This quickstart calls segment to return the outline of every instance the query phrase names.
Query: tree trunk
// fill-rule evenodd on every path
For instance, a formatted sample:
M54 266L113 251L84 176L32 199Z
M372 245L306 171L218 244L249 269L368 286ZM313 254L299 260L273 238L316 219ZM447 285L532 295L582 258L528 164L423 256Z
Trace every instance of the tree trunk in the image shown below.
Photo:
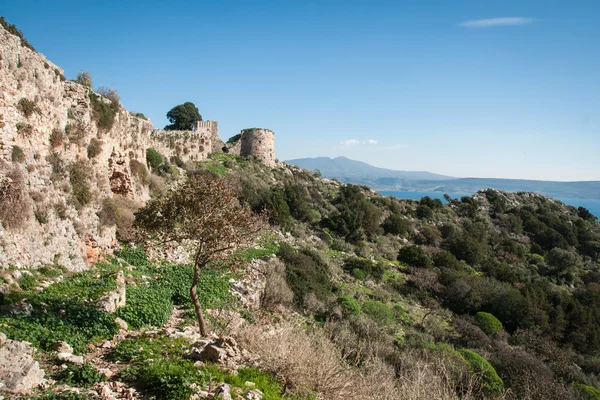
M194 267L193 282L190 291L191 298L194 306L199 325L199 330L200 334L204 337L208 336L206 325L203 315L202 309L197 295L197 286L199 279L200 267L196 264Z

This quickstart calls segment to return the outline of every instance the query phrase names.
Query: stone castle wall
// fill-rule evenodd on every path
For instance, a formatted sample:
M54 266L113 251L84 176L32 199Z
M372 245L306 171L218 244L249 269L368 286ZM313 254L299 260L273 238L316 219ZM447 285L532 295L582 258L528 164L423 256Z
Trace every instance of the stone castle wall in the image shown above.
M0 267L35 268L56 262L72 270L85 269L88 264L99 261L102 253L111 253L115 246L115 226L102 224L99 216L107 199L119 197L141 205L149 198L148 180L146 168L146 149L153 147L166 156L180 155L183 160L205 160L209 154L222 151L224 144L218 137L218 123L204 120L192 131L153 131L152 121L131 115L122 107L115 107L114 123L110 129L100 128L90 95L98 95L78 83L65 81L64 71L46 59L43 55L21 45L21 40L0 26ZM234 145L242 156L253 156L267 165L274 165L274 132L264 129L244 130L240 143ZM75 199L75 165L84 173L89 189L89 204L79 204ZM14 198L18 198L19 222L16 226L8 221L17 211ZM23 111L23 103L33 105L31 114ZM9 197L7 188L16 188L16 197ZM98 100L109 106L110 100L98 96Z
M260 162L268 166L275 166L275 156L274 152L275 148L274 141L274 132L268 129L254 128L246 129L241 132L240 145L240 155L247 157L255 157Z
M152 128L151 121L132 116L122 107L117 110L112 128L108 131L97 127L88 88L65 80L63 70L49 61L41 54L22 46L19 38L9 33L0 26L0 184L4 190L8 187L18 188L21 220L17 227L0 218L0 267L11 265L23 268L33 268L55 262L74 270L86 268L87 263L96 261L99 253L111 251L115 244L115 227L101 226L98 214L105 199L118 196L142 203L150 197L145 179L132 175L130 166L133 160L145 166L145 151L150 145L149 134ZM82 166L89 183L91 202L82 207L73 200L74 196L71 169L77 163ZM29 117L23 111L23 98L35 106ZM0 205L10 204L11 199L6 197L6 191L0 191ZM99 146L99 151L89 153L91 143ZM62 135L63 140L55 140Z

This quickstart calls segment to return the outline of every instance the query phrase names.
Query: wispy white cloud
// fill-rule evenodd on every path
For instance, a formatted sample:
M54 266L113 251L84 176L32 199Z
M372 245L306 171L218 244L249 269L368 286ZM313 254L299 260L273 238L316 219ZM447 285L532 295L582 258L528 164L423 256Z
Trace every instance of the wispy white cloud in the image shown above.
M354 139L348 139L350 140L341 141L340 144L348 146L355 146L363 144L370 145L374 145L378 143L378 141L376 140L371 139L364 141L362 141Z
M524 25L532 23L536 21L536 19L524 17L503 17L501 18L496 18L473 20L465 21L460 23L459 26L467 28L484 28L506 26L511 26Z

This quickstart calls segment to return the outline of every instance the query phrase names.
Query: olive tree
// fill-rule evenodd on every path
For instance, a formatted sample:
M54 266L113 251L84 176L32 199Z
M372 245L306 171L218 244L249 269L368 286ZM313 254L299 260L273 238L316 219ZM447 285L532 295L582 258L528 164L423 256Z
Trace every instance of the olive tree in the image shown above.
M150 200L145 207L136 213L136 226L144 232L150 244L184 244L192 246L194 270L190 293L198 320L200 333L203 337L208 334L197 292L197 288L202 268L224 264L217 262L228 258L236 248L251 244L266 224L265 215L256 214L239 203L234 189L223 179L207 174L191 176L176 188L170 191L164 196Z

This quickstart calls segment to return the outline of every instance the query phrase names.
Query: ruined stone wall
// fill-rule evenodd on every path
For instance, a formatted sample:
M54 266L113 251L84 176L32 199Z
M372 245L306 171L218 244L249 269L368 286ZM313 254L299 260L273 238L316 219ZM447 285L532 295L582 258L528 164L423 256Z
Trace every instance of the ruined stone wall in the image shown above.
M249 156L255 157L258 161L268 166L275 166L275 156L274 152L275 148L274 141L274 132L268 129L254 128L243 130L240 140L240 155L248 157Z
M204 161L212 151L212 133L193 131L176 131L154 130L150 136L150 146L159 152L168 159L174 156L178 156L184 161Z
M120 195L140 203L149 198L147 180L143 175L132 176L130 165L133 159L145 166L145 151L150 145L151 121L131 116L123 107L117 109L111 130L99 129L87 88L74 82L66 82L62 70L40 54L22 46L19 39L0 27L0 212L3 216L0 228L0 268L9 265L24 268L34 268L55 262L74 270L84 269L89 261L96 261L99 253L110 252L115 244L115 227L101 227L97 213L101 210L104 199ZM79 166L80 173L86 175L90 193L74 193L74 166ZM81 206L76 199L77 195L91 198L89 203ZM99 98L108 105L110 100Z

